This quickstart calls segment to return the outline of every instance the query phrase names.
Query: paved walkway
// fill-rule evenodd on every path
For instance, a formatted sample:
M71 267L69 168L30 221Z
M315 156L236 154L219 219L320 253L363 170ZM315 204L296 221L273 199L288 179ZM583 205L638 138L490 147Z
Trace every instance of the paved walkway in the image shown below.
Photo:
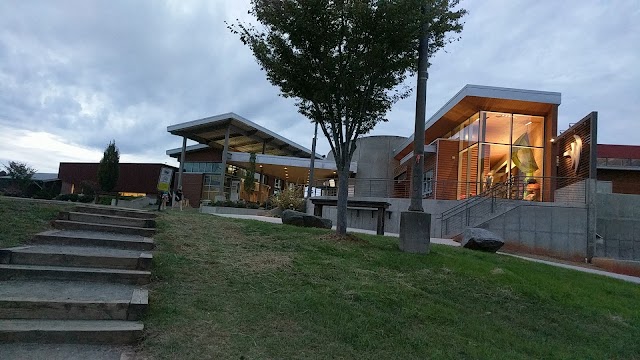
M525 260L544 264L578 271L593 274L605 276L633 283L640 284L640 277L625 275L594 269L578 266L538 259L517 255L500 252L498 254L514 257ZM249 215L221 214L215 214L215 215L224 217L255 220L273 223L282 223L280 218ZM431 243L459 247L461 244L450 239L436 238L431 238ZM362 233L376 235L375 231L351 228L347 228L348 232ZM399 234L386 232L384 236L399 237Z

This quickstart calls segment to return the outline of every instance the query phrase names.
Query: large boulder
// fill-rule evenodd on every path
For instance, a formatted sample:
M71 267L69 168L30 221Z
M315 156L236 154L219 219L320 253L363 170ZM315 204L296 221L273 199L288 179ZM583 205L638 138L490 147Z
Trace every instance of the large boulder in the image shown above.
M281 215L282 223L292 225L303 227L309 227L324 228L331 229L332 225L332 221L328 219L292 210L284 210Z
M490 252L495 252L501 248L504 244L504 241L497 235L490 231L480 228L467 228L464 232L461 245L464 247L469 249Z

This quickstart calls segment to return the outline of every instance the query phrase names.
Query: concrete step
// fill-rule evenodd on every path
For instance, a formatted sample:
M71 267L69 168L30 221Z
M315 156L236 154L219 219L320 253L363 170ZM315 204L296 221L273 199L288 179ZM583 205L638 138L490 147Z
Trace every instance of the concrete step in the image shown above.
M124 284L134 284L141 285L150 283L150 271L114 269L94 268L66 267L30 265L0 264L0 280L15 280L19 279L34 280L62 280L119 283Z
M80 247L53 245L27 245L13 248L0 249L0 263L9 264L58 266L85 267L119 269L142 270L150 270L152 259L152 254L148 252L115 249L95 247Z
M14 343L0 345L0 359L7 360L88 360L129 360L136 359L135 350L134 346L124 345L106 345L84 344L44 344L22 343Z
M0 282L0 318L5 319L92 320L139 320L148 307L148 291L133 285L68 281L27 281L12 280Z
M155 247L153 239L138 235L131 235L85 231L63 230L51 230L36 234L36 235L26 243L33 244L46 244L55 245L78 246L103 247L118 249L147 251L151 250Z
M0 342L7 343L21 342L26 343L70 343L93 344L131 344L137 342L142 336L144 327L141 322L114 320L21 320L11 319L9 320L0 320Z
M63 220L56 220L52 222L53 227L57 229L102 232L122 234L143 236L146 237L153 237L155 233L155 228L147 228L124 226L91 223Z
M145 228L154 228L156 224L154 219L144 219L102 214L95 214L79 212L75 212L61 211L58 216L58 220L67 220L71 221L89 223L121 226Z
M133 218L146 219L153 219L158 215L148 211L131 209L112 207L102 206L80 205L75 207L73 211L77 212L93 214L98 214L116 216Z

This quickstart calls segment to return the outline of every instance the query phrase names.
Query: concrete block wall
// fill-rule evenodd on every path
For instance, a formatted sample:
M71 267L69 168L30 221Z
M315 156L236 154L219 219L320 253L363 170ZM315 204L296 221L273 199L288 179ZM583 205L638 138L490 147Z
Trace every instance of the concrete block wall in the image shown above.
M555 202L570 203L586 203L586 181L582 180L556 190L555 193L554 200Z
M528 249L534 252L545 253L570 259L583 258L587 256L588 223L587 218L588 209L585 205L568 206L563 204L545 203L527 203L512 209L477 226L491 231L503 237L505 243Z
M597 213L596 218L596 232L603 238L596 243L595 256L604 257L627 260L635 260L640 261L640 195L598 193L596 196Z

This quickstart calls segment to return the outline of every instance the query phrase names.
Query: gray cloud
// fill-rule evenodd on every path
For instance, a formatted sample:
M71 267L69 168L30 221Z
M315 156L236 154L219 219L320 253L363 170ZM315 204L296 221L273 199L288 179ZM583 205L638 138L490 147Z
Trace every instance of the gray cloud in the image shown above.
M164 150L180 146L180 139L165 133L168 125L231 111L244 116L309 148L314 127L297 112L292 100L278 96L278 90L270 85L249 51L226 27L224 20L247 19L248 1L68 1L5 1L0 4L0 142L22 144L16 138L35 131L49 132L55 139L100 153L111 139L115 139L122 152L138 159L165 162ZM427 114L432 114L467 83L563 92L563 103L560 108L560 130L594 109L600 112L599 142L637 144L639 127L631 118L640 111L638 88L640 81L640 3L634 0L610 2L573 0L565 1L488 0L481 2L463 2L469 13L461 39L431 60ZM413 132L414 96L397 103L389 115L389 122L380 124L372 133L408 136ZM33 150L0 153L0 161L20 160L43 164L45 169L58 169L54 157ZM330 149L323 139L319 144L319 152L325 153ZM406 83L412 87L415 79L409 78ZM75 154L67 153L65 159L73 159ZM8 155L25 157L11 160Z

